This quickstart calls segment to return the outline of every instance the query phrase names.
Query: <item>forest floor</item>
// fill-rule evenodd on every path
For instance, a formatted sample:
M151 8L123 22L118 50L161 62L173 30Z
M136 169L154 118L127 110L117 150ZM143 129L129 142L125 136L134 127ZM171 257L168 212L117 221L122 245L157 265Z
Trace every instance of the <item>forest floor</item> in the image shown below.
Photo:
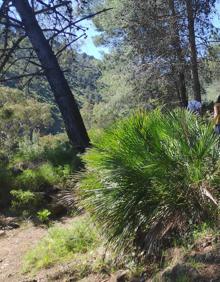
M35 274L26 274L22 273L22 265L23 259L26 253L30 250L34 248L40 240L48 234L48 229L43 226L35 226L32 222L29 221L22 223L20 227L15 229L0 231L0 282L33 282L66 281L78 281L80 280L74 278L74 274L72 264L74 262L66 262L57 264L49 268L43 269ZM94 273L85 278L80 281L84 282L113 282L117 280L114 275L112 276L108 274L96 274ZM61 221L54 223L54 227L63 227L68 228L73 222L77 217L72 218L64 217ZM118 276L118 273L115 275Z
M90 274L85 278L81 280L75 278L73 268L74 261L59 263L49 268L41 270L35 274L26 274L22 273L22 264L23 258L26 252L34 247L48 232L47 228L40 226L36 226L31 222L28 221L21 224L19 228L4 231L0 231L0 282L48 282L52 281L71 282L77 281L84 282L105 282L130 281L134 282L147 281L169 281L173 282L178 281L207 281L220 281L220 241L219 234L216 238L207 234L202 238L189 250L184 253L181 249L175 249L170 251L169 258L169 265L157 273L156 280L148 279L139 279L135 278L126 279L126 270L117 271L113 274L109 273L96 273ZM70 226L76 218L72 218L64 217L61 221L54 223L55 226L66 227ZM184 280L185 275L189 278ZM179 280L181 277L183 280Z
M0 281L12 281L16 282L25 280L22 276L21 271L22 260L25 253L31 248L47 233L46 229L40 227L36 227L31 223L27 223L18 229L6 230L2 234L0 238Z
M42 226L36 226L31 222L27 221L18 228L14 229L1 231L0 236L0 282L20 282L27 281L29 282L40 281L44 282L58 280L52 277L52 275L56 275L56 273L62 273L66 267L66 264L52 267L44 270L35 275L29 276L22 273L22 264L23 258L27 251L31 249L48 233L46 228ZM53 225L57 226L62 227L67 227L73 222L74 218L63 218L61 222L58 222ZM59 280L62 281L67 281L65 280Z

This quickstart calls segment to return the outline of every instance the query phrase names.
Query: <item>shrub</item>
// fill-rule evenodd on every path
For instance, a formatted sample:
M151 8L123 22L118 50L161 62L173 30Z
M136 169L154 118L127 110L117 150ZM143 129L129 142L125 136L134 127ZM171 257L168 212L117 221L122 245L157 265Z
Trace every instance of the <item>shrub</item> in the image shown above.
M53 186L64 182L68 177L71 171L70 165L61 166L55 167L48 163L44 163L32 169L28 169L24 170L21 174L16 177L13 185L18 189L11 190L12 199L11 206L13 210L19 213L24 209L30 215L36 214L36 211L46 206L46 200L45 196L48 191L52 191Z
M35 196L33 192L29 191L16 190L12 190L11 193L16 199L17 201L18 202L14 205L25 205L29 204L35 200Z
M39 220L43 223L48 223L49 219L49 217L51 214L51 212L49 210L45 209L41 210L37 213L37 215Z
M58 166L67 164L71 164L75 167L72 168L77 168L77 165L79 165L80 159L76 156L76 152L72 145L70 143L65 135L58 135L57 137L49 138L51 136L46 136L42 138L42 142L44 142L44 150L45 158L55 166ZM52 143L49 142L53 141L52 142Z
M24 190L28 190L30 187L32 191L39 191L41 186L45 184L46 182L44 178L39 171L39 169L35 170L31 169L25 169L21 174L16 177L16 186Z
M216 192L210 187L210 181L213 177L219 157L217 137L214 135L212 126L204 123L201 118L181 109L173 112L163 114L159 111L154 111L150 113L140 112L116 124L93 141L93 146L83 157L86 167L86 171L80 175L79 193L82 205L89 211L95 220L99 222L110 242L114 243L116 247L131 251L133 246L152 252L158 247L158 243L172 234L179 235L189 230L192 225L207 221L215 222L217 217Z
M16 177L16 186L22 189L26 190L30 189L33 191L40 191L44 190L45 187L49 187L52 185L57 184L64 180L70 174L71 170L70 165L61 166L55 167L49 163L44 163L39 166L32 169L28 169L24 170L21 174Z
M80 164L80 159L76 156L76 152L69 142L67 137L65 134L49 135L44 136L40 137L38 132L34 132L33 135L32 141L26 136L20 141L19 146L19 150L15 158L15 162L22 161L28 161L37 162L41 161L41 162L45 161L49 162L52 166L64 166L68 164L72 166L75 170Z
M52 191L54 186L66 187L66 183L71 173L80 166L80 160L73 148L68 141L66 134L50 135L42 137L35 131L32 136L32 140L28 137L23 138L19 145L19 149L17 153L10 162L9 166L12 172L14 171L18 172L14 176L13 186L11 185L10 189L16 187L19 192L23 191L24 192L30 191L35 195L46 195L45 199L42 204L36 203L33 205L21 205L21 198L16 198L17 194L16 195L12 193L13 197L13 201L12 206L14 211L21 212L23 207L27 213L32 215L41 208L47 207L46 206L45 200Z
M29 271L35 269L39 269L43 267L47 267L59 262L72 258L75 256L77 257L81 254L84 254L94 249L97 245L99 241L99 237L97 231L93 225L89 222L88 218L80 218L73 222L69 228L61 228L53 227L49 229L47 237L43 238L35 248L27 253L24 260L24 270Z
M13 177L11 172L5 167L0 164L0 209L6 208L10 202L11 198L10 192L11 186L13 183Z
M29 190L25 191L19 189L17 190L13 190L10 192L13 198L12 199L11 206L13 210L19 213L22 211L25 211L24 215L25 214L29 216L33 212L39 207L44 204L45 204L43 200L41 195L39 193L35 193Z
M15 155L15 161L37 161L35 160L39 161L43 160L44 147L42 145L40 141L41 140L38 132L36 131L34 131L32 140L30 140L30 136L24 136L23 139L21 139L19 143L19 147L17 155Z

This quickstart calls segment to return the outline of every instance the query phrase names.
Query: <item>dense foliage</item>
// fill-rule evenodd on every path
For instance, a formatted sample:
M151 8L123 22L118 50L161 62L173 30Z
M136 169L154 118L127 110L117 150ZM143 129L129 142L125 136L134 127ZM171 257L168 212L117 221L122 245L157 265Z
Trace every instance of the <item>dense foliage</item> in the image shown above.
M55 185L62 186L70 173L79 167L79 162L75 152L64 134L51 135L55 133L62 132L62 128L59 115L57 114L53 105L39 100L36 94L23 91L7 87L0 87L0 179L0 209L12 212L12 214L21 215L25 217L34 215L43 208L48 206L48 204L51 200L47 194L52 192Z
M217 217L218 209L216 197L219 198L219 188L213 189L211 185L213 178L219 178L219 173L215 174L218 165L219 155L218 140L213 132L212 125L207 124L199 117L186 111L179 110L163 114L157 110L149 113L139 112L120 122L96 136L93 141L93 148L88 150L83 159L86 166L86 171L82 173L79 188L79 193L83 199L82 203L99 223L110 241L120 248L131 252L132 247L137 247L152 252L162 240L175 233L184 236L185 232L190 230L190 226L208 221L214 223Z
M30 140L28 136L20 140L18 148L12 152L10 158L1 166L1 184L0 199L1 209L10 207L10 211L14 214L23 216L24 218L34 216L36 217L38 212L45 208L51 209L50 215L53 216L53 208L51 207L51 203L55 189L63 189L70 174L80 167L80 162L74 150L68 141L66 136L61 134L40 137L39 134L33 133L33 140Z
M210 74L210 69L205 66L204 62L210 49L219 36L219 31L213 23L212 18L216 11L215 6L215 1L196 1L192 2L194 30L194 35L196 39L194 54L199 58L192 63L192 56L189 21L187 13L187 0L181 1L171 0L163 1L159 0L155 1L144 1L140 0L136 1L125 0L121 1L115 0L101 0L97 1L90 1L91 9L96 11L103 7L109 7L113 8L107 13L93 19L94 24L100 32L96 39L96 44L107 47L110 51L110 55L105 55L102 71L101 80L105 86L101 91L104 99L97 109L101 111L99 117L102 117L102 124L111 117L113 120L126 115L127 110L133 107L146 107L151 105L152 99L166 104L167 107L174 108L178 105L186 106L188 99L196 96L194 84L198 84L199 91L202 95L202 100L206 100L207 74ZM198 77L195 81L192 68L197 68ZM211 63L216 61L217 57L209 57ZM214 76L213 72L209 77L209 84Z
M52 112L52 106L46 103L39 102L33 95L29 95L24 92L15 89L4 87L0 87L0 132L1 151L4 151L4 153L10 155L16 147L18 147L19 140L25 136L29 136L30 139L32 139L33 132L37 131L41 134L49 133L53 131L54 120Z

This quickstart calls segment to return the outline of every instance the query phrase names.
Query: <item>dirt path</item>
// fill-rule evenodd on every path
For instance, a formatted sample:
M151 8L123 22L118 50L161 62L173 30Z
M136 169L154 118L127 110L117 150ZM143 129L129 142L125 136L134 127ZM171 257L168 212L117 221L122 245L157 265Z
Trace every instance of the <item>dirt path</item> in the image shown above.
M22 225L20 228L7 231L3 234L0 233L0 282L77 282L116 282L120 276L120 270L117 272L110 275L104 272L88 274L88 276L81 280L76 280L74 267L75 267L74 261L59 263L51 267L52 268L43 269L33 276L26 275L22 274L22 261L26 252L31 249L48 233L47 229L39 226L35 226L29 222ZM174 267L165 269L158 273L159 277L168 271L168 275L177 275L177 268L182 271L184 270L188 276L192 268L194 272L199 278L196 280L188 280L191 281L220 281L220 238L217 237L207 236L197 243L194 248L193 251L183 257L179 255L175 257L179 257L174 263ZM55 226L63 227L67 227L78 218L74 218L63 218L62 221L55 223ZM137 279L132 281L143 281ZM173 253L172 257L176 256ZM151 279L145 281L152 281ZM172 281L177 280L171 279Z
M48 233L47 229L39 226L35 226L29 222L19 227L21 228L6 231L2 236L0 232L0 282L55 282L53 281L62 282L70 282L77 281L75 277L74 265L74 261L71 261L63 263L59 263L55 265L50 268L40 270L36 275L30 274L26 275L22 273L22 264L23 258L27 251L34 248L35 245ZM82 282L99 282L108 281L115 282L117 279L110 279L109 275L103 274L92 274L87 277L83 279ZM72 223L74 221L78 219L78 217L71 218L62 218L62 221L57 222L53 225L61 227L69 227Z
M0 236L0 281L3 282L3 281L8 282L12 282L25 281L22 277L21 271L22 259L25 253L31 248L47 233L46 229L40 227L36 227L29 223L20 228L7 231L5 231L5 234Z
M22 274L22 261L25 254L28 250L33 248L39 241L42 238L47 234L47 229L39 226L35 226L29 222L16 229L4 231L6 232L2 235L0 235L0 282L8 282L41 281L47 281L47 278L29 278ZM68 226L74 219L68 218L64 218L62 221L55 224L57 226Z

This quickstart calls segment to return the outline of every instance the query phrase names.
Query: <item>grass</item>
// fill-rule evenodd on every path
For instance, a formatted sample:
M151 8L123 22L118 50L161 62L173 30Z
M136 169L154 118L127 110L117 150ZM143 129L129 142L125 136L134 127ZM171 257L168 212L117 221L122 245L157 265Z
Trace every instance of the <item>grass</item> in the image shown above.
M203 269L204 268L204 264L195 260L194 258L190 258L187 260L187 264L193 268L197 269L198 270Z
M130 276L140 276L143 272L146 266L142 263L137 263L132 256L121 256L113 251L110 246L106 247L106 240L100 234L98 229L93 224L90 218L86 215L76 218L70 226L66 228L62 227L50 227L48 230L48 234L32 249L27 252L23 259L23 273L28 273L34 275L41 269L49 268L60 263L68 263L69 269L69 274L77 281L92 274L98 274L106 276L109 276L117 271L121 269L128 270Z
M214 236L214 231L215 233L214 229L210 228L210 226L205 223L199 226L200 227L195 227L194 231L193 232L193 241L197 241L203 239L208 236Z
M63 228L53 227L49 228L47 236L40 241L36 247L28 252L25 257L23 267L24 272L36 271L42 268L46 268L58 263L69 260L75 258L78 260L82 259L86 255L90 252L97 248L100 244L101 240L97 231L95 227L91 223L88 218L84 217L84 219L80 218L73 222L69 228Z
M27 252L23 259L23 273L28 273L34 275L41 269L49 268L60 263L68 263L69 268L68 273L77 281L92 274L100 274L106 276L108 276L120 269L129 269L130 273L136 275L142 273L144 269L142 265L138 265L129 257L122 256L122 257L117 256L109 247L107 250L105 245L106 241L101 237L96 227L91 222L90 218L84 215L75 219L73 223L67 228L61 227L52 227L48 229L48 235L43 238L35 247ZM62 275L60 272L60 278Z

